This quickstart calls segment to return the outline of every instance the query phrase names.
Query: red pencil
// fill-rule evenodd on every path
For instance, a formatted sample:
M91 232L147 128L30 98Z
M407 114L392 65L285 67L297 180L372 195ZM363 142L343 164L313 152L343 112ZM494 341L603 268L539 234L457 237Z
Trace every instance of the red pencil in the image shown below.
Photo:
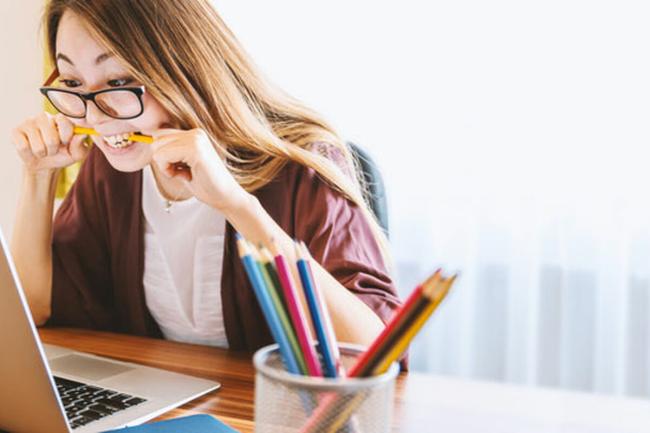
M353 366L349 371L347 377L355 377L368 376L372 374L372 359L382 352L385 345L389 342L392 334L401 327L402 323L407 319L411 310L413 310L421 297L423 287L436 283L441 278L441 270L439 269L423 283L417 286L401 308L394 315L378 337L373 342L369 348L358 358Z
M379 363L388 362L384 353L391 352L396 341L400 343L404 342L404 332L415 328L408 325L415 319L417 323L421 317L426 320L437 304L431 295L443 289L443 293L439 300L441 300L453 281L454 277L446 284L439 269L423 283L416 288L404 304L392 318L384 330L375 340L368 350L356 360L355 364L349 372L347 377L362 377L377 374L376 367ZM363 402L362 395L356 396L351 400L347 400L335 394L328 394L321 401L308 420L301 428L300 433L312 433L324 431L333 432L343 424L354 410ZM433 308L425 308L427 313L426 318L421 310L422 305L429 306L433 304Z

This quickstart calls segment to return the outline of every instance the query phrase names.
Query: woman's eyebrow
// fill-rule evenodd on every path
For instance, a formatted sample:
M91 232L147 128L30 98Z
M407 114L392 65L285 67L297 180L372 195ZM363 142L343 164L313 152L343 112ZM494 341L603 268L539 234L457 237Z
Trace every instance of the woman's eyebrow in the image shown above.
M111 57L112 57L112 53L108 52L107 52L98 56L95 60L95 64L97 65L101 63ZM68 63L73 66L74 66L74 64L70 58L64 54L62 53L58 53L56 57L56 60L62 60Z
M96 58L95 63L97 65L111 57L112 57L112 53L107 52L100 55Z
M56 57L56 60L62 60L68 63L73 66L74 66L74 64L66 55L62 53L58 53Z

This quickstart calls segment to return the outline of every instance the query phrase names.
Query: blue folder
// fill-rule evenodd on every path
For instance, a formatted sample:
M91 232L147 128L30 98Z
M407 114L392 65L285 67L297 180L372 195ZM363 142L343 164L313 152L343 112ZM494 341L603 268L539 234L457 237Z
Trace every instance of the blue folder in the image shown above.
M211 416L202 414L204 415L194 415L178 418L132 427L125 428L111 431L110 433L205 433L239 433Z

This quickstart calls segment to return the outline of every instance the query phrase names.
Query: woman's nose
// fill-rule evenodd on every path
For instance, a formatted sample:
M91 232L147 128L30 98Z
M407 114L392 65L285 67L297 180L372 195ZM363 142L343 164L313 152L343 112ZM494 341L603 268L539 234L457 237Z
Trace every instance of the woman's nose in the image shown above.
M86 118L87 123L94 126L102 123L108 120L110 120L110 116L108 116L99 109L96 105L94 101L87 101Z

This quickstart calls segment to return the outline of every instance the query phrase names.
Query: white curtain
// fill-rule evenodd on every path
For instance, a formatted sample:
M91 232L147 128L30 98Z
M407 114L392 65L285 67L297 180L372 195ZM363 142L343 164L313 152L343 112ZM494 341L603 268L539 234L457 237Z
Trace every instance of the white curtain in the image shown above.
M459 282L412 349L412 366L415 370L518 383L641 396L650 395L650 177L648 151L650 147L650 3L639 0L522 0L356 1L307 2L295 0L233 2L217 0L217 7L259 64L274 81L331 120L344 137L366 147L378 161L388 187L393 248L403 296L438 266L462 272Z
M429 200L417 217L407 221L394 211L393 234L397 264L404 295L437 266L462 272L458 284L412 348L411 362L414 370L517 383L642 396L650 395L650 219L648 211L630 203L560 201L555 203L531 198L508 202L457 197Z

